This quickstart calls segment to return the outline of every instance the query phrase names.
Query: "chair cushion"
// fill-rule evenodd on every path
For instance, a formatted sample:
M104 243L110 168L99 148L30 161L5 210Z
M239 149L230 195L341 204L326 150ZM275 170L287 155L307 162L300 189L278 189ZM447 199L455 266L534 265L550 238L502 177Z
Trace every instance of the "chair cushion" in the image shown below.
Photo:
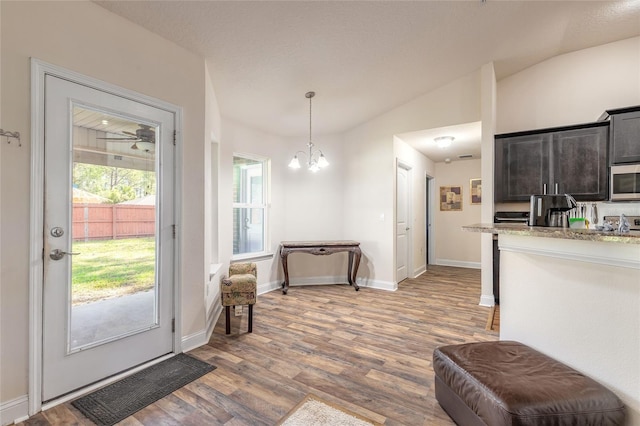
M240 274L224 278L221 282L221 302L223 306L234 306L255 304L256 302L257 285L255 276L251 274Z
M255 292L257 287L256 277L250 274L242 274L238 275L233 275L229 277L222 280L222 287L221 291L224 293L239 292Z

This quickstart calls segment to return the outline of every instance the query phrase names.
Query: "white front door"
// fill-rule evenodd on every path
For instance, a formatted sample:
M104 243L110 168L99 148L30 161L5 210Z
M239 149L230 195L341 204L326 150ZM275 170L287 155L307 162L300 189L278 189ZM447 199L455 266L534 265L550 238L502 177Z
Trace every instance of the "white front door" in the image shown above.
M409 224L409 211L408 207L409 193L408 170L400 165L397 166L396 208L396 266L397 270L396 275L396 279L398 283L408 277L408 264Z
M174 221L174 113L52 76L45 78L44 223L42 402L50 400L173 351Z

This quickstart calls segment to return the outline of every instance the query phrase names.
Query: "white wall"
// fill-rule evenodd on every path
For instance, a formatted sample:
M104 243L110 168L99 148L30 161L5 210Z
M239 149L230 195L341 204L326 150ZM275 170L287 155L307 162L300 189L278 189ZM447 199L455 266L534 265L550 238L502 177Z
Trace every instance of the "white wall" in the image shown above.
M203 329L205 322L203 295L206 268L204 235L206 194L203 177L205 173L205 147L209 142L209 135L205 135L205 128L218 132L219 121L215 101L209 102L209 108L205 109L205 92L213 90L205 87L206 77L203 59L90 2L1 2L2 61L1 65L2 109L2 128L21 132L23 146L1 144L0 196L2 200L1 247L1 282L0 321L2 325L0 348L0 402L26 397L28 384L29 231L30 157L30 56L35 58L183 107L183 147L182 208L183 226L180 230L183 255L179 273L183 285L182 335L189 335ZM96 31L96 22L101 30Z
M220 288L216 281L220 279L220 274L210 278L211 265L219 263L218 229L219 231L218 214L219 205L218 201L219 167L218 161L219 157L219 147L221 127L221 122L220 112L207 64L205 62L205 142L203 158L205 159L204 164L203 190L206 195L204 199L204 244L203 263L205 282L205 290L204 295L207 327L212 327L214 308L213 303L219 298Z
M425 238L424 225L424 173L434 174L433 163L408 147L394 147L394 134L475 121L479 119L479 73L472 73L444 87L393 110L343 135L318 135L313 138L331 163L330 167L312 175L303 168L293 171L286 167L295 151L305 149L307 136L285 139L251 129L248 126L223 118L224 133L222 139L220 179L220 247L220 259L228 259L231 254L231 229L222 225L231 221L231 212L225 210L225 200L230 199L230 180L232 152L247 152L272 158L272 250L276 254L281 240L350 239L360 241L363 255L358 274L360 284L392 288L395 283L394 259L395 247L393 228L395 205L395 157L402 158L421 171L414 174L416 193L414 203L414 260L414 272L423 267ZM347 254L323 257L293 254L289 260L291 283L324 282L345 275ZM258 262L260 286L272 285L283 278L278 257Z
M462 230L462 226L481 222L481 204L470 204L470 179L481 177L481 159L476 159L461 161L453 161L449 164L441 162L435 164L435 191L439 196L440 186L462 186L462 211L440 211L439 203L435 210L435 224L434 228L436 245L436 264L441 265L479 268L481 259L480 233L467 232Z
M493 223L495 210L494 201L494 186L495 178L494 174L495 164L494 158L495 146L497 82L496 81L494 63L487 63L481 69L481 105L482 127L481 166L481 174L483 185L482 190L483 200L481 208L481 223ZM486 306L493 306L495 302L493 291L493 240L490 234L482 234L480 238L481 248L481 297L480 304Z
M285 202L284 227L283 240L315 240L352 239L345 230L343 221L344 213L343 189L345 169L350 166L343 158L343 141L341 135L314 135L314 142L317 148L321 150L331 165L315 173L310 172L303 166L308 157L299 155L302 167L296 170L286 167L296 151L307 151L308 134L286 139L286 150L283 167L285 178L284 194ZM289 276L292 284L306 282L331 282L333 276L339 282L346 282L348 253L342 253L329 256L315 256L306 254L294 253L289 256Z
M511 76L498 81L497 92L497 133L503 133L583 123L595 121L607 109L640 105L640 37L633 38L558 56L533 66Z
M223 117L222 122L223 132L220 145L219 196L219 255L223 265L224 274L228 269L229 261L233 255L233 224L232 208L233 196L232 192L233 184L233 154L247 154L270 159L271 163L270 177L272 188L281 188L284 184L283 170L286 166L283 159L285 155L282 138L253 129ZM275 269L275 259L277 258L278 246L283 230L283 223L281 219L284 211L284 195L282 191L274 190L268 196L269 207L268 212L271 232L271 239L268 243L267 250L274 254L273 258L257 261L258 273L258 285L263 287L274 279Z
M271 159L271 188L269 213L270 247L274 257L257 261L260 292L282 283L283 275L278 252L280 242L290 240L318 240L349 239L348 235L343 235L343 205L342 178L346 164L342 158L342 139L337 135L315 135L316 143L330 162L330 166L315 173L309 172L304 166L296 170L286 167L296 151L305 149L308 137L284 138L266 133L225 118L223 122L224 132L222 139L220 179L220 258L228 261L232 255L231 209L232 167L232 157L234 153L256 155ZM335 277L341 277L346 283L347 255L316 256L301 254L291 254L289 260L289 272L291 284L314 282L321 283L330 282ZM307 157L299 156L302 164Z
M364 265L363 272L358 274L366 281L374 281L386 287L395 286L394 243L395 173L394 148L393 142L395 134L478 121L480 117L480 100L479 73L475 72L392 110L344 134L344 148L345 160L349 165L344 177L344 221L345 235L362 243ZM380 222L381 214L385 219ZM414 241L421 236L414 236Z
M412 196L411 205L412 209L411 216L412 223L409 226L413 237L412 239L411 262L412 270L408 271L409 277L415 277L427 270L427 261L426 256L427 250L425 237L427 230L427 224L426 220L427 214L427 201L425 197L427 190L427 177L433 177L436 172L436 168L435 163L400 139L394 136L394 147L395 157L397 161L411 168L411 173L412 181L410 185L412 189Z

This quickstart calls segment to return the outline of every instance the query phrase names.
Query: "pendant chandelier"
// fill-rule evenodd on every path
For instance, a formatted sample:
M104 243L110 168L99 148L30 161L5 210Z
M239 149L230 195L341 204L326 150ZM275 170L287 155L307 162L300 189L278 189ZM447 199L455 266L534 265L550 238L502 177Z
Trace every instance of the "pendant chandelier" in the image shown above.
M309 170L315 173L321 168L327 167L329 164L321 150L317 149L314 150L314 145L312 141L312 99L315 95L315 92L311 91L305 94L305 97L309 99L309 141L307 145L308 149L308 154L303 151L298 151L294 156L288 166L294 169L302 167L298 158L298 154L308 155L307 166Z

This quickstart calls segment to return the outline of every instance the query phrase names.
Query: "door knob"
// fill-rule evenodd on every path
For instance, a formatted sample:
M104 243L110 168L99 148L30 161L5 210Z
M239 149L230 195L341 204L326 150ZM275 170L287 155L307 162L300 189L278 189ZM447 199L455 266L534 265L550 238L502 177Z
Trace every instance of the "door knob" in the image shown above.
M76 253L66 252L62 250L58 249L53 249L50 254L50 258L53 260L60 260L66 255L78 255L81 253Z
M406 230L410 230L410 228L408 227L406 228L404 229Z

